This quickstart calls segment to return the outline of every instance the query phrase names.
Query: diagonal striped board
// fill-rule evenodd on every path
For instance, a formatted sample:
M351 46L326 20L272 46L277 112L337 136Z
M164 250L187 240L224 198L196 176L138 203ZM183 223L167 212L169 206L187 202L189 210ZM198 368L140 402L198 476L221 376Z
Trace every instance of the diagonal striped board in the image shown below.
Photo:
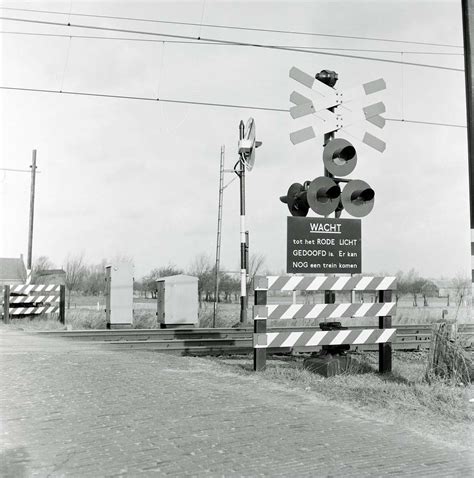
M321 276L317 277L309 276L256 276L254 280L254 290L261 290L296 291L298 290L311 291L322 291L326 290L339 291L347 291L351 290L360 291L396 290L396 277L355 276L351 277L329 277Z
M387 302L385 303L353 303L331 304L318 304L314 305L310 304L274 305L260 305L254 306L253 311L254 319L295 319L306 318L310 319L323 318L330 318L332 319L346 317L381 317L394 315L396 310L396 302Z
M60 312L61 298L61 286L53 284L23 284L10 286L9 304L8 315L13 316L36 315Z
M16 315L33 315L46 314L59 312L59 305L54 306L45 306L25 307L9 308L9 314L13 316Z
M11 296L9 300L10 304L37 303L43 303L41 304L48 303L59 302L60 298L59 294L55 295L41 295L15 296Z
M326 345L337 345L348 344L352 345L385 343L393 341L396 335L396 329L391 328L385 329L370 329L323 331L300 331L278 332L260 333L254 334L253 345L254 349L297 347L310 347Z
M30 294L32 292L55 292L59 293L60 289L60 285L48 285L42 284L38 285L28 284L23 285L16 285L11 287L10 292L11 294L14 293Z

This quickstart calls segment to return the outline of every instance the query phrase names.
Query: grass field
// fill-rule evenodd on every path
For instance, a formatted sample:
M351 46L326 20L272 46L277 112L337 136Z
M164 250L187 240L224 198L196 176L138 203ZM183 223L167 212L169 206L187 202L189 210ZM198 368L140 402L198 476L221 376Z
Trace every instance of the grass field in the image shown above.
M465 306L458 307L446 305L446 299L429 298L429 306L413 307L411 299L407 297L400 300L397 307L397 313L393 320L393 324L426 324L440 321L443 317L443 311L445 311L445 320L461 323L473 323L474 319L470 313L470 308ZM71 302L71 308L66 310L66 327L73 330L82 329L102 329L106 327L105 310L105 297L73 296ZM134 328L157 328L156 315L156 299L150 299L134 298ZM230 327L238 322L240 318L240 304L219 303L216 323L216 327ZM59 328L64 327L53 317L49 318L21 319L13 319L9 327L34 328ZM211 327L213 319L213 303L204 301L199 311L199 322L201 327ZM304 326L317 325L320 320L277 320L279 326ZM375 319L365 318L349 318L340 320L344 326L356 325L376 325ZM278 297L269 297L269 303L291 303L292 297L287 295ZM252 318L252 309L250 304L247 317ZM297 297L297 303L304 303L304 297Z

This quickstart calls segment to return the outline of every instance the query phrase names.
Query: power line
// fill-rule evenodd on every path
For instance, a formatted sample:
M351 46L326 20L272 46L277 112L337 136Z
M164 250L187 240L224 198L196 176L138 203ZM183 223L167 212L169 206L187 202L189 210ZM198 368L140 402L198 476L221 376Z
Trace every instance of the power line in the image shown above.
M94 93L71 91L66 91L45 89L14 87L0 86L0 89L7 90L13 90L31 92L35 92L52 93L70 95L85 96L107 98L112 98L134 100L159 102L168 103L175 103L191 105L221 107L243 109L282 112L288 112L288 109L266 107L256 106L221 103L203 102L187 100L182 100L166 98L159 98L136 96Z
M414 41L389 39L374 37L367 37L332 34L328 34L313 32L306 32L290 30L271 29L265 28L245 27L229 25L210 24L175 21L170 21L132 17L127 17L107 15L78 13L68 13L72 16L108 19L134 21L163 24L187 26L192 26L221 29L228 29L232 30L274 33L335 38L354 39L372 41L381 41L395 43L413 44L431 46L457 48L462 48L462 46L457 45ZM29 9L6 7L0 7L0 9L14 11L20 11L34 13L41 13L63 15L69 15L65 12L47 10Z
M93 39L102 40L119 40L126 41L180 44L203 45L211 45L220 46L221 44L217 42L187 41L173 40L157 40L145 38L133 38L119 37L101 36L75 35L44 33L32 32L9 31L0 31L0 34L9 34L31 36L37 36L65 38ZM361 52L405 54L424 55L432 55L463 56L463 53L447 52L433 52L409 51L378 49L345 48L327 47L302 46L282 45L274 45L278 48L294 48L312 50L345 51L356 51ZM224 45L225 46L244 46L242 45Z
M135 34L165 37L180 39L206 41L228 45L237 45L276 50L296 52L300 52L310 54L349 58L376 61L393 64L400 64L401 62L396 60L369 57L358 55L352 55L340 53L333 53L318 51L311 51L290 47L282 47L274 45L233 41L199 37L195 37L187 35L168 34L155 32L123 29L107 27L100 27L96 26L36 20L31 20L7 17L0 17L0 19L12 21L59 26L65 26L75 28L79 28ZM443 66L408 62L403 62L404 66L413 66L452 71L464 72L464 69L455 68Z
M255 110L275 112L282 112L289 113L289 109L285 108L266 107L262 106L242 105L227 103L218 103L199 101L185 100L166 98L157 98L137 96L120 95L97 93L70 91L65 91L48 89L30 88L16 87L0 86L0 89L7 90L61 94L67 95L80 96L134 100L155 102L170 103L227 108L231 108ZM387 121L421 124L462 128L466 128L466 126L462 125L438 122L433 122L391 118L386 118Z
M0 171L19 172L32 174L31 173L31 170L26 170L10 168L0 168ZM40 173L42 171L36 170L36 173Z
M397 119L395 118L384 118L388 121L397 122L406 122L418 124L425 124L430 125L445 126L461 128L467 128L467 125L451 124L440 122L431 122L416 120Z

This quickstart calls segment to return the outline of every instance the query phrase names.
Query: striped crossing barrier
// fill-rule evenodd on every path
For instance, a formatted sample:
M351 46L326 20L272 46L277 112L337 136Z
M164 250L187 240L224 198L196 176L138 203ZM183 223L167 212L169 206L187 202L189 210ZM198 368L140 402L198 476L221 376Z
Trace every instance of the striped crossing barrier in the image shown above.
M327 345L342 345L347 344L356 345L386 343L393 340L397 329L391 328L389 329L376 329L321 331L306 331L272 332L261 334L254 334L254 348L266 348L270 347L274 348L297 347L311 347Z
M29 284L21 285L10 286L10 294L29 294L32 292L43 292L41 293L50 292L59 293L61 285L41 284L37 285Z
M383 373L391 371L391 341L395 339L396 329L391 328L391 318L396 312L396 302L391 302L392 290L396 290L396 277L356 276L338 277L312 276L267 276L254 279L255 305L253 309L254 325L253 345L254 349L254 370L264 370L266 363L266 348L311 347L333 345L348 345L379 344L379 371ZM275 291L374 291L378 292L378 303L311 304L267 305L267 294L268 290ZM344 317L379 317L379 329L350 329L312 332L293 330L267 333L267 319L338 319Z
M254 290L294 291L348 291L352 290L359 291L379 291L396 290L396 277L353 276L351 277L327 277L321 276L317 277L299 276L269 276L263 277L259 276L254 279Z
M59 313L60 321L64 324L65 308L65 287L61 285L41 284L36 285L32 284L22 284L24 285L4 286L3 315L3 321L8 322L11 317L28 316L32 316L44 314Z
M396 308L396 302L389 302L385 303L369 303L355 304L351 303L339 304L331 304L301 305L297 304L287 305L276 305L254 306L254 319L302 319L309 318L314 319L319 318L329 318L333 319L345 317L353 317L357 318L364 317L381 317L390 315L394 315Z

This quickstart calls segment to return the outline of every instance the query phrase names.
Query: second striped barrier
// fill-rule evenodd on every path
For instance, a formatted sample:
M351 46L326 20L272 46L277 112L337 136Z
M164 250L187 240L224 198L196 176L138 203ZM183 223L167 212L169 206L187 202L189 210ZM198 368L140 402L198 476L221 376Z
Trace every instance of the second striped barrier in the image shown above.
M263 370L266 365L266 349L296 347L311 348L323 346L341 346L371 344L379 344L379 373L391 372L391 342L395 339L396 329L391 327L391 318L396 312L396 303L392 301L392 290L396 290L396 277L355 276L350 277L296 276L268 276L266 277L256 277L254 281L255 300L254 313L254 371ZM267 305L267 294L268 290L277 291L347 291L352 290L377 291L378 303L313 304ZM344 317L376 317L379 321L379 328L312 331L299 331L294 329L278 332L267 332L266 320L271 319L339 319Z

